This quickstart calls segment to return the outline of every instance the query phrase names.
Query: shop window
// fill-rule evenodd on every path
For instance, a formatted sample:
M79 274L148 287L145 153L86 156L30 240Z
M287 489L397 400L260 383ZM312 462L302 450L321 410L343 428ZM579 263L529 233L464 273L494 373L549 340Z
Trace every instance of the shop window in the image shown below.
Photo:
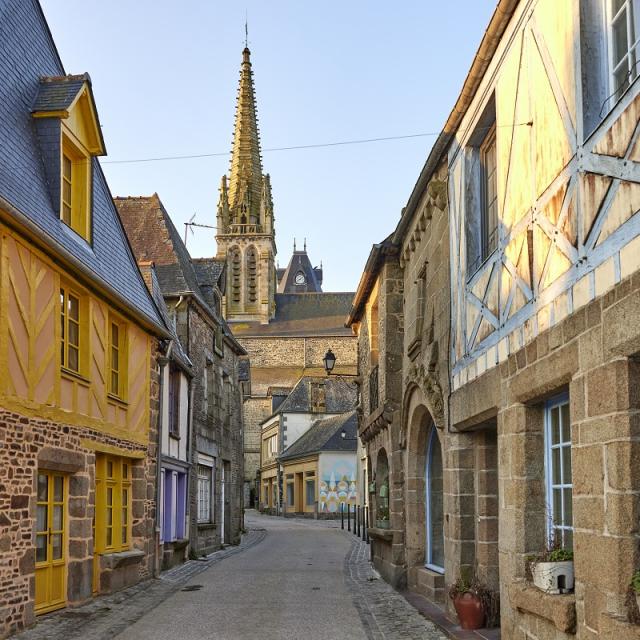
M95 524L96 546L98 551L116 552L130 549L131 537L131 461L126 458L96 454L96 505Z
M389 528L390 524L389 499L389 472L387 455L383 448L378 454L376 473L376 526L380 528Z
M168 469L163 469L161 473L162 488L161 503L161 515L160 519L161 527L161 540L165 542L174 541L185 537L186 497L186 474Z
M546 484L548 519L548 536L552 545L568 549L573 549L572 488L571 438L571 431L568 396L564 395L549 401L546 406L545 415L545 456Z

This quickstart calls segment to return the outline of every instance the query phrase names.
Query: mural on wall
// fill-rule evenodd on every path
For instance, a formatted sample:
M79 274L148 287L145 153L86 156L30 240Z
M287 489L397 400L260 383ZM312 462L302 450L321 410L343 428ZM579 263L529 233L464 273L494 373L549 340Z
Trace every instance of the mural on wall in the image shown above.
M357 501L356 460L354 455L334 454L324 454L320 456L319 473L319 512L335 513L340 511L340 505L355 505Z

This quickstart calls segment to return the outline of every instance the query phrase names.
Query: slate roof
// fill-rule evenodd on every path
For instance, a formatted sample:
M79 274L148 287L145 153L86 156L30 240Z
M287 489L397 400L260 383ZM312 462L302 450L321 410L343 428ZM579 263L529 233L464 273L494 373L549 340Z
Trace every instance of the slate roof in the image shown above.
M218 261L211 259L204 259L197 262L193 261L184 243L157 193L150 196L124 197L116 197L114 200L134 251L140 261L153 261L159 284L164 296L175 296L190 293L206 311L222 324L224 334L233 344L237 354L246 354L245 350L237 341L225 320L217 316L213 302L212 283L217 281L214 276L219 270ZM200 286L200 282L205 283L205 290Z
M225 270L225 262L212 258L197 258L192 260L192 263L200 289L207 302L212 308L216 309L216 301L214 295L214 291L217 287L223 294L225 287L225 279L222 277Z
M324 385L325 403L324 412L334 414L351 410L357 402L357 390L344 381L337 378L309 376L303 376L296 384L291 392L277 410L276 413L312 413L311 383L320 383Z
M279 456L279 460L289 460L316 453L327 452L357 452L357 433L358 423L356 411L345 413L315 421L309 429L292 444ZM343 439L341 434L344 429L346 435Z
M230 323L235 336L321 336L325 335L340 336L349 336L354 334L351 329L345 327L345 320L350 310L353 299L355 293L343 293L323 292L319 293L301 293L275 294L276 315L267 325L259 322L240 322Z
M142 279L115 208L98 160L92 158L93 180L93 232L91 246L61 221L53 205L52 189L47 177L45 158L59 146L59 139L54 136L46 140L48 146L43 146L44 139L38 133L32 111L41 90L42 76L59 77L65 73L40 7L35 0L1 0L0 5L0 40L2 47L0 58L0 189L0 206L23 224L33 225L46 250L76 263L89 278L112 292L123 308L133 311L157 328L158 333L166 334L161 317ZM53 121L57 118L44 118Z

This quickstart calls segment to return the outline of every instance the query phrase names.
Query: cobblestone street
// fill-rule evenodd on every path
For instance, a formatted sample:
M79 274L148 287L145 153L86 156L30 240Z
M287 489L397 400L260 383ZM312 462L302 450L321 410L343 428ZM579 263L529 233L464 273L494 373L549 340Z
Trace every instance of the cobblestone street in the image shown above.
M443 640L447 637L373 572L368 559L369 547L354 536L340 530L339 523L261 516L249 511L246 520L248 531L240 545L213 554L205 560L191 561L162 575L160 579L145 582L111 596L98 598L87 605L41 617L35 627L17 636L19 640L65 639L104 640L116 637L122 640L160 640L164 638L240 640L256 637L267 640L280 638L390 640L400 639Z

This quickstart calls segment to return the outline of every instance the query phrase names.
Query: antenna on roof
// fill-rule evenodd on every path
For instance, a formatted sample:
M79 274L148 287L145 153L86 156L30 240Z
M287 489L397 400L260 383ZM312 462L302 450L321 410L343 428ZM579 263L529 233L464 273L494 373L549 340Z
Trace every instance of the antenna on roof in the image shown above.
M189 220L189 221L184 223L185 226L184 239L185 248L187 244L187 233L188 229L190 229L192 234L193 234L193 230L191 226L196 217L196 213L194 212L192 216Z

